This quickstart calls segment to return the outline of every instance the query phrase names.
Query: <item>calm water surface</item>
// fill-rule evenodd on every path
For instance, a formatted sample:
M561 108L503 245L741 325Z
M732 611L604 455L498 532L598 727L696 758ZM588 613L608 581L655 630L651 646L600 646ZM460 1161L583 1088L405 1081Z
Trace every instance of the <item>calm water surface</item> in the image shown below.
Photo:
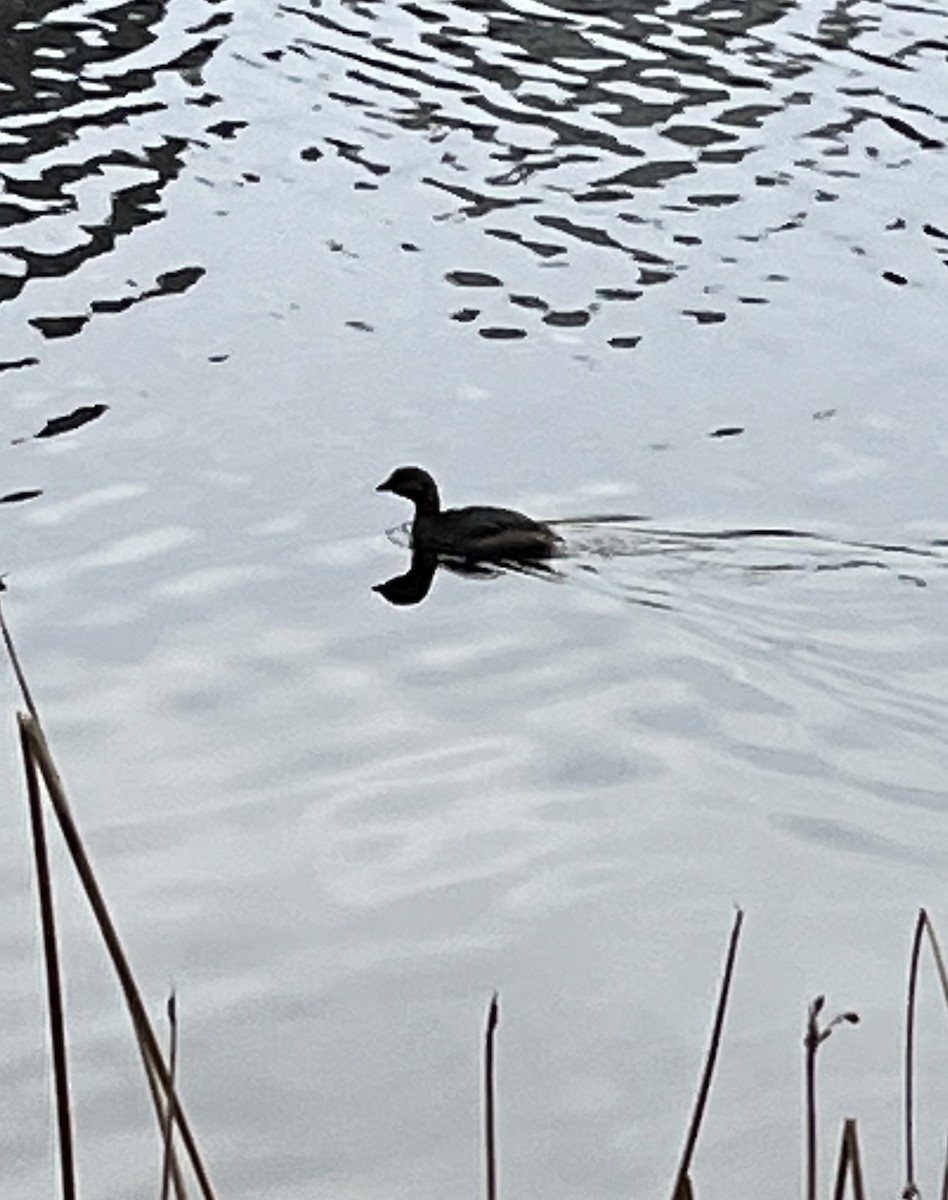
M943 392L948 364L948 19L941 4L495 2L40 2L0 14L0 300L6 608L103 884L156 1013L172 979L180 990L184 1092L222 1196L438 1200L479 1188L478 1037L490 989L501 990L502 1187L509 1194L570 1198L666 1196L691 1102L733 903L749 913L724 1053L695 1172L701 1197L798 1194L800 1037L806 1002L819 991L864 1017L825 1048L823 1118L833 1140L842 1114L860 1117L873 1187L898 1191L900 1029L905 962L915 909L925 903L947 934L948 434ZM9 679L4 742L8 801L0 813L0 1179L5 1200L45 1195L53 1185L40 970ZM123 1012L65 862L60 875L84 1194L100 1198L156 1193L157 1152ZM551 575L466 579L441 571L423 604L392 608L371 587L406 570L402 503L372 490L393 466L414 461L436 473L448 501L509 504L563 523L569 552ZM930 1033L920 1104L922 1184L935 1189L947 1102L943 1045Z

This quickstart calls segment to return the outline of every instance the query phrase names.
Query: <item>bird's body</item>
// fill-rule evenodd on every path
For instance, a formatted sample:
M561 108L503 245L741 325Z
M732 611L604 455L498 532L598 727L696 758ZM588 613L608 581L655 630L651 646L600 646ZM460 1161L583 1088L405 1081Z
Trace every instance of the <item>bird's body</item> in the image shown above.
M561 540L549 526L514 510L489 506L479 506L442 510L437 485L428 473L417 467L399 467L376 490L389 491L412 501L416 507L412 529L412 545L414 549L474 562L485 561L501 562L546 559L556 554Z

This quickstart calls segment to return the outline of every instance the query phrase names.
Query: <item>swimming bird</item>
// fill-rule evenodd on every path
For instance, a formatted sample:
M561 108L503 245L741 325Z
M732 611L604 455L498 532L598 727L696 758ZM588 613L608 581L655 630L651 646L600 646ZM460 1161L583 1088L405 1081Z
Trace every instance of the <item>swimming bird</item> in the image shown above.
M545 559L555 555L563 540L548 526L514 510L488 506L479 506L442 510L438 487L430 474L417 466L404 466L396 469L375 489L380 492L390 492L409 500L416 506L411 535L413 549L470 561L510 562Z

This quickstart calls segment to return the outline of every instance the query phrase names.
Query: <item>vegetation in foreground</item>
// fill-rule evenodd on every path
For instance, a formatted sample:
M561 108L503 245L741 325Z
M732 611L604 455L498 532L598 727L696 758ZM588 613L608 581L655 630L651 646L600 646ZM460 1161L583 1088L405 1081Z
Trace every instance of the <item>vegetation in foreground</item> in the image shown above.
M69 1081L65 1006L61 980L53 890L47 846L44 800L53 814L87 898L127 1006L155 1114L161 1163L157 1189L161 1200L187 1200L186 1167L202 1200L215 1200L215 1192L176 1087L178 1025L174 993L167 1000L168 1048L162 1049L75 822L24 673L0 605L0 633L26 709L17 714L21 755L30 820L45 971L59 1165L63 1200L74 1200L78 1196ZM918 911L909 961L904 1052L903 1113L905 1177L902 1200L922 1200L916 1180L915 1119L916 1000L922 946L928 944L948 1014L948 975L933 924L924 909ZM738 908L731 930L706 1054L670 1200L695 1200L692 1166L720 1052L744 915ZM849 1010L825 1017L825 999L821 994L807 1008L804 1038L804 1200L817 1200L817 1067L819 1050L838 1025L859 1023L859 1015ZM483 1104L485 1187L487 1200L498 1200L496 1048L500 1012L499 995L494 992L488 1006L483 1045ZM854 1200L866 1198L856 1119L847 1118L843 1123L835 1164L832 1200L843 1200L849 1188ZM941 1173L940 1200L948 1200L948 1154Z

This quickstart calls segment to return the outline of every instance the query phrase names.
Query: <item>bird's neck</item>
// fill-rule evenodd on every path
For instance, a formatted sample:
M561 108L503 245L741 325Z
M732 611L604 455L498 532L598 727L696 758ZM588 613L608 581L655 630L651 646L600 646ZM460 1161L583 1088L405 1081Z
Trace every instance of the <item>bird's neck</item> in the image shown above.
M436 516L440 513L440 498L436 487L432 487L431 490L417 497L415 501L416 509L414 518Z

